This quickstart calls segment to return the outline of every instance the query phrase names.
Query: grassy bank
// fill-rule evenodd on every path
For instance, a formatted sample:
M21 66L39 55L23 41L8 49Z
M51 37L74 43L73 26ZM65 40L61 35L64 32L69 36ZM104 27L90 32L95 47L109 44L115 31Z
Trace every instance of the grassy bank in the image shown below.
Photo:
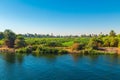
M55 55L62 54L74 54L89 55L107 55L120 54L115 51L111 51L99 50L88 50L90 49L82 50L70 50L65 48L59 47L60 48L56 47L58 48L53 47L55 48L51 47L47 47L36 46L32 47L26 47L17 49L11 48L0 48L0 52L3 53L17 53L24 54L22 53L29 54L57 54ZM106 49L110 49L112 48L108 48ZM115 49L116 51L116 48Z

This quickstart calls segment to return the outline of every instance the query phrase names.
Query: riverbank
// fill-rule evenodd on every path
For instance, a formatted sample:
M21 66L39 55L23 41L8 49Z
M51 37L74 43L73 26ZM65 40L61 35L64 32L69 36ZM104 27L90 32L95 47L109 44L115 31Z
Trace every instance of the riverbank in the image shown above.
M3 53L15 53L15 49L14 48L10 48L2 47L1 49L0 47L0 52Z
M99 46L98 51L111 53L115 53L120 54L120 48L114 47L100 47Z
M96 55L97 53L102 54L120 54L120 48L114 47L100 47L96 50L86 50L88 49L84 50L78 50L80 51L75 50L71 51L73 50L68 49L68 52L72 54L83 53L90 54L88 53L93 54L95 53Z
M31 48L22 48L18 49L12 48L1 47L0 50L1 53L42 53L53 54L51 53L56 54L60 54L58 53L63 54L81 54L79 53L90 54L88 53L92 54L96 53L95 54L100 53L103 54L101 53L110 54L120 54L120 48L114 47L99 47L98 50L72 50L69 48L64 48L66 47L62 48L43 48L34 50Z

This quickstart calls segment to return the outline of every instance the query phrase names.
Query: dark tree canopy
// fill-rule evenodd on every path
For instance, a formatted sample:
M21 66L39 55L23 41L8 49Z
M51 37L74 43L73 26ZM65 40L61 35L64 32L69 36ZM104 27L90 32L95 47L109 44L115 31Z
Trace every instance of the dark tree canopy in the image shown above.
M116 36L116 32L115 34L114 30L111 30L109 34L111 38L112 37L115 37Z
M14 32L8 29L7 28L4 32L5 41L5 45L10 48L13 48L14 46L14 42L16 38L16 36Z
M0 39L3 39L4 37L4 33L2 32L0 32Z

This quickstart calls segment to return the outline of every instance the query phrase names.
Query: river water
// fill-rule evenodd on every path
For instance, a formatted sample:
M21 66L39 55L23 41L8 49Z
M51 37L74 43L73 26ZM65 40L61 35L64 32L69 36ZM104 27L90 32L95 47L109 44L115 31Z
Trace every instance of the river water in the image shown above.
M63 55L34 55L16 54L18 55L10 54L0 54L0 80L120 80L120 56L116 55L89 55L85 56L81 55L69 55L71 54Z

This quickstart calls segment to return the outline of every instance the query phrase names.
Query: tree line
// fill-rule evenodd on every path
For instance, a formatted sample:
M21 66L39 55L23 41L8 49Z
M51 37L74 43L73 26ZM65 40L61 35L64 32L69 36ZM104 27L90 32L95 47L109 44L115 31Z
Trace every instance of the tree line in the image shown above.
M65 43L69 42L74 41L73 46L77 46L79 47L75 47L81 50L82 49L88 48L91 49L89 48L94 49L98 49L100 47L120 47L120 34L117 35L114 30L111 30L109 34L107 35L102 34L96 35L88 35L90 36L85 35L79 36L81 37L75 36L68 36L70 37L66 36L65 38L65 35L62 39L62 37L57 39L53 39L58 37L51 36L53 37L45 37L46 38L54 38L50 40L48 39L42 39L44 40L40 39L44 37L44 35L43 37L39 37L41 36L37 34L32 35L34 34L22 35L24 34L16 34L11 30L7 29L3 32L0 32L0 40L3 40L4 42L4 46L8 47L9 48L20 48L25 47L29 45L40 45L50 47L64 47L64 43ZM85 42L85 40L80 40L83 38L84 38L88 41ZM69 45L68 47L70 47ZM29 39L30 38L32 39ZM77 39L79 40L76 40Z
M16 48L25 47L26 45L24 37L21 35L17 35L11 30L7 29L3 32L0 32L0 40L2 40L3 38L4 42L4 46L10 48Z

